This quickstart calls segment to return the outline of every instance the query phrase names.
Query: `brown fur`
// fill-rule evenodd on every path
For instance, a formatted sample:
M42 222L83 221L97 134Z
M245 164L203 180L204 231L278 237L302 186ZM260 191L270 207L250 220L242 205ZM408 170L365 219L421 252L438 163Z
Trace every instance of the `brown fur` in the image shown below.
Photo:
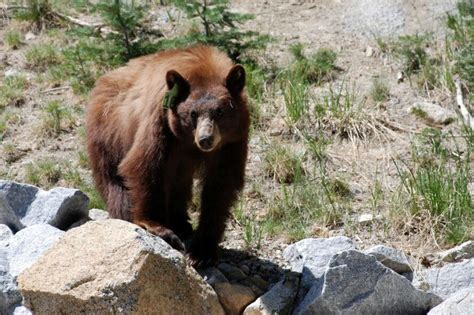
M243 187L247 148L249 117L246 96L231 73L236 67L226 55L214 48L203 46L196 46L188 49L168 51L134 59L125 66L109 73L99 79L92 93L87 115L87 143L94 179L112 217L131 221L162 237L177 249L183 248L180 239L188 238L192 233L187 212L187 207L192 195L193 178L202 170L201 212L199 226L192 239L188 253L193 265L206 264L215 259L217 246L223 234L230 207ZM192 111L199 112L199 122L202 117L210 117L221 140L211 152L204 152L196 144L196 123L191 116ZM189 90L179 94L182 98L177 106L170 109L163 108L162 101L165 93L173 84L172 69L186 80L181 86L189 86Z

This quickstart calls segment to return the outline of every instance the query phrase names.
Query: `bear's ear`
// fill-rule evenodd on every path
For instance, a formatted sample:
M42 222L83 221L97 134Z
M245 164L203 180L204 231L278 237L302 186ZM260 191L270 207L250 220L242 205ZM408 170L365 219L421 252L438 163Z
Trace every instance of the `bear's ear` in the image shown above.
M245 77L245 71L242 65L234 65L229 72L226 79L226 85L227 89L231 92L231 94L237 95L241 93L245 85L246 78Z
M189 83L175 70L171 70L166 73L166 81L168 89L164 97L163 102L163 106L166 108L175 109L178 104L183 101L188 97L190 89Z

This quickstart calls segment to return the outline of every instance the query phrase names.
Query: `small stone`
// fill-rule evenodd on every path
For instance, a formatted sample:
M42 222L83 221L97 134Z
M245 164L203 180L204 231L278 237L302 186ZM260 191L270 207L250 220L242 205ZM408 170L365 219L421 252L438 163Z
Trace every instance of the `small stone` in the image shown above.
M247 275L249 274L250 270L248 266L247 265L244 265L240 266L240 269Z
M363 224L371 223L374 220L374 216L371 214L367 214L361 214L358 219L358 223Z
M35 34L31 32L27 32L25 36L25 40L28 41L32 40L36 38L36 35Z
M255 275L250 277L250 281L258 287L264 291L268 289L269 283L261 278L259 275Z
M469 259L474 257L474 241L470 240L461 244L460 245L453 248L440 253L439 254L440 260L446 262L456 262L460 261L464 259Z
M246 306L253 302L256 297L251 289L242 285L223 282L215 284L215 290L219 298L220 303L221 303L225 310L227 315L237 315L242 313Z
M446 109L436 104L431 103L427 102L415 102L412 106L408 108L409 113L420 113L426 117L430 121L436 124L444 124L442 125L448 124L456 120L456 114L452 110Z
M262 315L285 314L290 314L292 309L294 300L298 290L299 278L298 274L289 274L282 280L276 284L267 292L256 300L246 308L243 314L246 315Z
M108 212L100 209L90 209L89 211L89 215L90 219L95 220L104 220L109 218L109 216Z
M270 136L278 136L282 134L286 131L288 127L284 119L280 118L276 118L272 120L270 124L269 131Z
M234 266L227 263L221 263L216 267L230 280L235 280L237 281L242 280L246 278L246 276L242 270L237 267Z
M403 82L405 77L404 76L403 72L399 71L398 73L397 71L397 83L399 83Z
M474 308L474 287L463 289L457 292L440 304L429 311L427 315L472 315Z
M213 287L218 283L224 282L228 282L228 280L225 276L220 270L215 267L209 267L198 271L201 276L205 281Z
M6 78L17 75L19 72L15 69L10 69L6 70L4 74L5 78Z
M369 46L368 46L365 51L366 57L370 57L374 56L375 52L375 49L373 47Z
M404 253L398 250L382 245L377 245L365 251L365 254L374 256L380 262L387 267L400 274L411 273L412 269L407 258Z

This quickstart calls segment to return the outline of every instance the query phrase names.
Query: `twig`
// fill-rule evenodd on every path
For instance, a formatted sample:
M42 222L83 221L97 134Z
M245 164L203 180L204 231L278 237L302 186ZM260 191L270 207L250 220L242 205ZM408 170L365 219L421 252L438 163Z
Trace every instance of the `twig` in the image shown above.
M456 98L457 104L461 113L466 124L469 128L474 129L474 118L472 117L464 103L463 96L461 81L459 77L456 77L455 80L456 94Z
M119 34L119 33L107 27L105 27L105 24L101 23L89 23L73 17L64 14L56 11L51 11L51 14L65 21L79 26L91 28L105 34L113 33L114 34Z
M58 87L45 90L40 93L48 93L57 91L62 90L66 90L70 88L69 86L61 86L63 87Z

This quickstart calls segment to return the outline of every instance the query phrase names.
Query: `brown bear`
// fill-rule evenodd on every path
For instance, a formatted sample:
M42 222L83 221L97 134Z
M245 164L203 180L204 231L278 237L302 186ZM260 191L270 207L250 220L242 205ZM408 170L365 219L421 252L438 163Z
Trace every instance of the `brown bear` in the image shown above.
M130 221L161 237L178 250L185 250L182 241L191 237L190 245L186 250L189 261L195 268L213 263L217 258L217 246L223 235L230 208L243 187L247 153L249 126L249 114L246 95L244 91L245 71L241 65L236 65L222 52L213 47L200 45L185 49L171 50L137 58L127 64L101 77L92 92L86 118L87 130L87 146L94 179L99 192L106 202L111 217ZM201 178L201 210L198 228L194 233L186 210L191 199L194 176Z

